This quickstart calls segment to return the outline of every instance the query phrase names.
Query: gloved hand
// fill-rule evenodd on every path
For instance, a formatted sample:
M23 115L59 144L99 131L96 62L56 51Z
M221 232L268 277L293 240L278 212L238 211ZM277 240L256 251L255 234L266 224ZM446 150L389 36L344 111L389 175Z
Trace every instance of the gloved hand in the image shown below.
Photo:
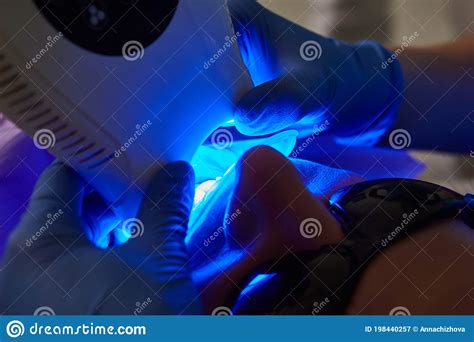
M184 241L194 193L194 172L188 164L181 162L169 164L158 172L145 195L137 218L124 222L122 229L132 238L125 245L104 249L96 248L87 236L101 235L95 225L89 225L84 203L85 188L83 182L75 172L57 161L43 173L36 186L27 211L11 237L0 273L0 313L14 315L18 314L31 315L38 309L65 315L78 314L116 314L131 315L137 312L144 314L176 314L201 312L200 302L187 268L188 256Z
M252 135L273 133L296 123L314 126L318 132L326 130L338 137L338 141L346 144L373 145L386 131L394 121L399 106L403 87L403 75L398 60L388 59L393 54L376 42L366 41L355 44L347 44L320 36L272 13L253 0L230 0L229 5L242 54L256 87L244 96L238 105L235 115L235 123L238 130L245 134Z

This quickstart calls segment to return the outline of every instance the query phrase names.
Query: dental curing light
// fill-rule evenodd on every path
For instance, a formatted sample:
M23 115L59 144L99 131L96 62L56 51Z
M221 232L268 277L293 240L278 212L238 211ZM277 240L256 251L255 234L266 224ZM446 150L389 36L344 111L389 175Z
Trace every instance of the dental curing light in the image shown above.
M0 0L0 110L14 123L32 137L39 148L48 148L53 154L73 167L113 205L117 213L126 218L135 214L142 193L160 164L184 158L191 159L193 152L188 147L204 141L214 129L232 118L233 105L252 85L238 49L239 32L234 32L225 0L169 0L165 1L147 0L68 0Z

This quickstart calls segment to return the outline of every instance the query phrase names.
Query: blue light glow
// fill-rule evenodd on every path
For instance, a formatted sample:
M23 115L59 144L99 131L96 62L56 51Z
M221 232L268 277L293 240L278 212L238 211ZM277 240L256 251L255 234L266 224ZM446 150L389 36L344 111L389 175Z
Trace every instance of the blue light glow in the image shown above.
M298 132L294 130L289 130L267 138L234 141L232 145L225 149L219 149L215 148L211 145L204 145L199 148L194 157L191 163L195 171L196 177L196 193L194 203L195 208L201 204L209 194L213 192L218 185L218 181L230 172L243 154L252 148L261 145L265 145L273 147L281 153L287 156L292 152L296 143Z

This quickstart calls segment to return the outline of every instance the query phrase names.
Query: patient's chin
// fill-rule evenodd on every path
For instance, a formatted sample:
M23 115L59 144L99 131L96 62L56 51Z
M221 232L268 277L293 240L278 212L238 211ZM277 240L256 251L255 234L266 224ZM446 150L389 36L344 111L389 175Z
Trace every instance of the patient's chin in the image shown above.
M338 222L334 219L324 204L308 190L297 169L290 160L275 150L268 147L258 147L245 154L239 166L239 177L228 207L227 216L231 213L240 212L238 219L226 225L226 235L229 245L236 249L245 249L255 261L261 264L279 259L289 253L316 250L324 244L336 242L343 238ZM316 231L312 234L305 232L309 223Z
M265 255L266 259L289 252L288 250L303 250L319 248L321 241L333 241L341 237L336 234L327 234L335 231L337 223L329 214L324 203L328 195L335 189L358 182L363 179L345 170L339 170L308 161L289 159L269 147L258 147L247 152L242 159L238 168L239 175L229 173L219 181L217 188L201 204L187 238L187 244L191 257L191 267L197 268L209 263L230 248L236 249L245 247L246 251ZM302 235L300 229L303 222L316 223L315 219L323 223L321 235L311 239Z

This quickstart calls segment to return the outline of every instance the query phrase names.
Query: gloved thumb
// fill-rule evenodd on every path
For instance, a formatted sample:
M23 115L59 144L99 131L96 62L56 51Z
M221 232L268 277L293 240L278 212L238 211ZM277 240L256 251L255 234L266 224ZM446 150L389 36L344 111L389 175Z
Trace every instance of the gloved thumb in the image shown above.
M236 127L240 132L246 135L261 135L274 133L287 128L305 118L310 119L313 125L323 121L330 115L329 108L331 104L332 90L333 87L331 79L326 79L324 84L318 85L316 78L296 72L293 72L271 81L262 84L252 89L241 98L236 107L234 115L234 119Z
M68 167L60 161L56 161L44 171L37 182L30 200L30 211L33 210L49 211L51 214L60 210L73 212L79 216L82 211L85 184L81 177L72 169Z
M143 271L147 279L152 279L148 286L161 298L167 312L181 314L201 312L199 296L194 286L188 267L189 257L185 242L189 219L194 197L194 173L192 167L184 162L176 162L165 166L157 172L144 196L137 218L123 224L123 228L130 229L131 238L127 243L116 250L127 262L128 266L134 269L139 275Z
M83 202L85 190L85 183L76 172L62 163L63 162L56 161L44 171L37 182L29 203L28 208L16 230L16 239L34 239L26 241L36 241L41 239L43 244L37 244L39 253L41 253L41 246L47 246L51 253L56 253L57 249L63 251L64 247L79 239L87 229L81 225L81 216L83 208ZM45 254L44 257L51 254Z
M152 247L158 250L163 257L186 257L184 240L187 232L189 218L194 198L194 172L191 166L184 162L176 162L165 166L159 170L151 182L144 196L137 218L125 220L122 224L122 229L132 238L124 247L129 248L148 249Z

